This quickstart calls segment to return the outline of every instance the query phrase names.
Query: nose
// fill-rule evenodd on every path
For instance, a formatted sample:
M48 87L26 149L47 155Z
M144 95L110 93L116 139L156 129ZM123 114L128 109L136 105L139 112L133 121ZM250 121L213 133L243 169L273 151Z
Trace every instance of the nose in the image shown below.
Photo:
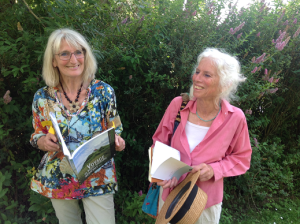
M194 83L195 82L201 82L202 78L201 79L201 74L200 73L196 74L196 72L195 72L192 79Z
M74 53L71 53L70 62L72 62L76 63L77 61L77 59Z

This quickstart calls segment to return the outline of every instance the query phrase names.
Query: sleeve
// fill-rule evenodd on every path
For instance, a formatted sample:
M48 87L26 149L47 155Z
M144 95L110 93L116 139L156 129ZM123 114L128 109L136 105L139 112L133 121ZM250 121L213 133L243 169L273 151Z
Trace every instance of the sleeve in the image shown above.
M217 181L224 177L237 176L245 173L250 167L251 156L252 152L246 119L245 116L241 121L233 138L226 153L224 158L220 161L208 164L213 168L215 181Z
M157 140L167 145L170 145L170 142L173 134L173 130L174 124L177 114L182 102L182 98L181 96L173 99L166 110L164 115L152 138L153 140L153 144L151 147L153 148Z
M108 123L108 128L112 127L114 122L115 128L115 133L120 136L122 131L123 131L123 128L120 117L117 110L116 98L115 93L112 87L108 86L107 88L108 96L108 105L107 105L105 113L106 113L106 119Z
M44 108L42 104L41 103L41 99L37 97L37 93L36 92L32 105L32 109L33 117L32 124L34 129L34 133L31 136L30 143L33 147L38 148L37 142L40 137L45 136L48 132L47 128L42 126L41 122L45 120L45 118L43 115Z

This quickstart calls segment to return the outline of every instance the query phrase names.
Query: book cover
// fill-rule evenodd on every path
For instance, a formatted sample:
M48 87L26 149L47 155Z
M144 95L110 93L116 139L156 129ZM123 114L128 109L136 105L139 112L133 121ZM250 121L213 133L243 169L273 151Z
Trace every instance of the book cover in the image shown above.
M77 148L72 154L65 143L61 134L56 118L54 114L50 112L49 114L58 139L58 142L64 154L67 158L81 185L88 177L102 166L113 157L115 156L115 132L114 127L104 131L90 139Z
M160 181L172 179L174 177L178 178L177 179L177 180L184 174L191 171L192 167L188 165L181 161L180 160L180 152L177 150L173 148L158 141L156 141L153 151L153 154L151 148L149 150L149 158L150 162L149 167L149 181L152 182L160 182Z

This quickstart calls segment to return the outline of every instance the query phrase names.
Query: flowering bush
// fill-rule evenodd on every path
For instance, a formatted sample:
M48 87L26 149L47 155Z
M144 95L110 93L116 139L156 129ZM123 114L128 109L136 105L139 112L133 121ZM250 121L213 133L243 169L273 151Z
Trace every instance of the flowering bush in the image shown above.
M299 147L300 143L299 116L299 72L300 24L298 11L300 0L290 1L287 6L276 0L271 3L257 2L246 8L239 9L228 1L203 1L189 0L183 9L183 1L136 1L101 1L87 0L83 2L70 0L26 1L4 1L0 14L1 23L0 28L1 95L0 104L0 155L1 173L11 175L12 181L3 186L6 190L4 199L7 203L0 204L0 210L10 221L25 222L34 221L53 223L53 211L48 199L39 197L28 190L28 185L43 153L32 148L28 142L32 130L31 121L31 104L34 92L45 85L41 78L42 56L50 32L60 27L72 27L87 37L93 48L98 62L97 78L109 83L114 87L117 97L118 108L124 127L123 136L127 142L125 152L116 156L117 173L120 190L116 203L119 220L134 221L134 214L128 215L122 213L124 199L120 195L134 194L128 202L136 209L137 204L132 198L141 199L136 192L147 190L148 161L147 150L152 143L151 138L171 99L188 90L191 80L190 76L198 54L207 47L223 48L238 58L247 80L238 90L239 100L233 103L245 112L249 128L253 152L250 171L246 175L226 179L224 207L238 210L250 206L262 206L266 201L288 196L292 197L299 193L299 174L297 165L300 161ZM227 6L229 11L225 16L220 13ZM147 219L141 215L141 220Z

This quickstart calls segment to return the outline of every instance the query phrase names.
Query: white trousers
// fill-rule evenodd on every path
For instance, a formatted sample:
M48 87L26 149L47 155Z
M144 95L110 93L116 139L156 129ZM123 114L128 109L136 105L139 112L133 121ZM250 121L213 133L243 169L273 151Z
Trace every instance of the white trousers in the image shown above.
M86 217L87 224L115 224L115 218L114 207L113 194L106 194L99 196L93 196L86 198L82 199L83 204ZM81 210L77 200L52 199L51 199L52 204L56 213L56 215L59 221L59 224L82 224L81 215Z
M219 224L219 222L221 214L222 206L222 202L218 204L217 204L205 209L202 213L198 220L194 223L197 224ZM159 203L159 211L160 211L164 203L164 202L161 197L163 189L160 186Z

